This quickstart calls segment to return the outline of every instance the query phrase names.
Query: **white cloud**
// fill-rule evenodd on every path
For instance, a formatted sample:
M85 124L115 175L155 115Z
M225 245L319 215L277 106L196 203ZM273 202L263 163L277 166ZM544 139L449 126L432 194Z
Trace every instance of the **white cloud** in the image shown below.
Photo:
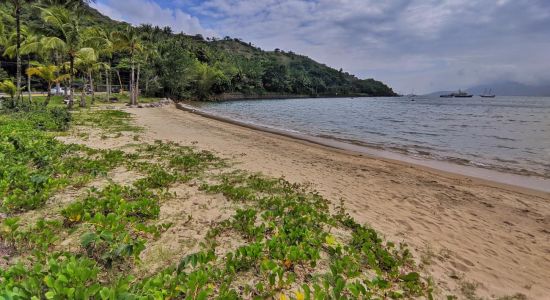
M547 50L550 46L550 2L546 0L500 0L496 1L478 0L231 0L170 0L171 4L186 10L163 8L151 0L99 0L108 3L103 7L96 3L97 8L109 15L136 24L147 22L155 24L172 26L177 31L182 30L188 33L200 33L217 32L221 36L228 35L241 38L267 50L278 48L304 54L333 67L340 68L363 77L372 77L385 81L401 92L427 92L432 90L464 88L482 81L501 79L516 79L523 83L550 82L550 55ZM200 21L207 22L212 30L204 29Z
M209 36L213 36L217 34L212 30L203 28L198 18L194 17L180 9L164 8L154 1L150 0L108 0L91 4L92 6L104 14L114 19L127 22L136 25L144 24L146 23L160 26L162 27L167 26L171 27L174 32L183 32L189 34L201 34Z
M215 27L220 33L242 38L268 50L278 48L302 53L336 68L341 68L364 77L372 77L386 81L398 90L407 92L414 88L418 92L440 89L464 88L484 80L515 79L524 82L539 80L550 80L548 70L550 58L542 49L550 49L550 42L542 38L550 33L550 3L542 0L493 1L479 0L390 0L386 1L360 0L209 0L201 2L190 10L196 15L216 19Z

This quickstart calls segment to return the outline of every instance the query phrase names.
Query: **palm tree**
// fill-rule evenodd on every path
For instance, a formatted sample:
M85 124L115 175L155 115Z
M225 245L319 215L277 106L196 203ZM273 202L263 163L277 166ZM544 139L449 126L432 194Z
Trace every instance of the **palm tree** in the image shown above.
M86 107L85 95L86 93L86 87L89 81L92 92L92 104L94 100L93 87L93 71L101 69L101 63L98 62L98 56L96 52L93 48L81 48L77 53L75 63L76 67L82 72L84 81L81 96L80 107Z
M11 96L9 97L13 100L17 92L17 88L15 84L10 80L5 80L2 82L0 82L0 91L1 91Z
M16 21L16 40L15 44L16 68L17 68L16 73L16 77L17 99L18 101L20 97L21 79L21 72L22 66L20 54L21 38L21 12L23 4L24 0L9 0L8 2L12 4L13 8L13 15Z
M31 3L37 0L8 0L7 2L11 3L13 10L13 16L15 17L16 29L16 50L15 52L17 69L16 74L17 100L19 100L21 96L21 84L22 66L20 50L21 46L21 16L23 5L26 3Z
M111 33L107 30L97 27L87 28L83 33L84 39L84 44L89 47L94 48L100 58L102 57L106 59L107 63L102 66L105 72L105 83L107 94L107 100L109 100L111 96L110 72L111 68L111 59L114 52L113 41L112 43Z
M30 32L26 32L24 41L21 45L21 49L20 51L21 55L26 55L28 64L27 68L31 68L31 55L34 54L43 55L43 49L41 41L41 37ZM31 86L31 76L27 74L27 92L28 90L29 103L33 102L32 101Z
M46 106L50 103L52 85L67 79L69 74L58 75L59 68L54 65L41 65L34 67L30 67L25 71L29 77L33 76L37 76L46 81L48 86L47 97L44 106Z
M131 72L130 85L130 101L131 105L137 105L138 100L137 97L137 87L135 83L135 58L137 54L143 50L143 46L140 38L138 34L135 29L128 25L125 29L118 31L113 32L112 36L115 50L124 51L128 52L130 55Z
M53 50L56 49L68 56L69 60L69 108L72 108L74 103L73 80L73 76L75 69L74 65L77 53L82 47L82 41L80 31L79 20L80 16L62 7L57 6L42 10L42 17L46 23L51 25L58 30L59 34L58 36L50 37L46 37L42 40L45 49Z
M137 80L136 85L139 92L140 74L141 64L145 65L152 59L159 57L157 43L158 37L154 34L152 25L141 25L140 30L142 36L143 44L143 48L139 56L138 65ZM148 90L148 83L150 79L146 71L145 74L145 87L146 93Z
M17 33L14 33L10 36L6 38L4 43L5 49L3 55L9 57L11 60L19 55L19 57L27 54L29 64L30 66L30 54L34 53L38 53L40 51L40 47L35 45L39 41L39 37L31 33L26 26L21 26L19 36L19 48L17 47L18 43L17 40L18 36ZM28 77L28 81L27 86L29 98L29 104L31 101L31 94L30 77ZM18 90L18 100L20 100L22 91Z

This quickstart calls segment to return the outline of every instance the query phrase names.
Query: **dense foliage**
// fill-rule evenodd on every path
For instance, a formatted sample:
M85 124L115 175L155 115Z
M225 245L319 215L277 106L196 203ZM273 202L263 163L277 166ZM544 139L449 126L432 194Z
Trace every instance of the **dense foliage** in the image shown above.
M310 95L315 96L361 95L378 96L393 96L393 91L381 82L372 79L360 80L345 72L336 70L316 62L305 56L280 51L268 52L256 48L237 39L226 38L222 40L214 40L206 41L200 37L192 37L181 34L173 35L163 35L161 29L142 26L139 31L155 32L151 35L158 38L159 55L154 66L156 72L161 75L159 85L164 87L163 93L178 95L186 93L202 98L221 93L265 94L265 93ZM184 68L173 68L180 65Z
M156 96L168 96L178 99L190 99L208 100L254 95L269 97L292 95L323 96L391 96L395 93L383 83L372 79L361 80L350 74L318 63L308 57L278 50L264 51L240 40L227 37L221 39L187 35L182 33L174 34L169 27L161 28L147 25L131 28L126 24L110 20L80 1L49 1L43 0L23 5L21 10L22 30L20 53L26 69L29 61L36 60L53 69L50 65L59 65L57 70L76 75L73 84L102 86L101 91L118 84L130 92L130 100L142 94ZM0 34L4 36L3 49L0 49L8 63L3 65L11 74L15 74L14 36L9 34L15 32L15 22L12 5L3 2L0 6L2 24ZM56 80L51 73L48 78L32 79L32 86L50 87ZM57 78L66 86L73 78ZM54 5L65 3L67 13ZM95 48L93 55L81 49Z
M8 215L0 223L0 247L11 252L0 269L0 299L165 299L267 299L367 299L429 297L432 290L428 280L419 274L407 246L384 241L377 232L356 222L339 206L332 208L328 200L300 185L228 168L226 162L210 153L172 143L144 143L124 152L120 150L97 150L82 146L63 144L55 139L52 131L65 130L70 121L66 108L44 110L39 106L39 110L0 113L1 146L5 155L0 156L1 210ZM219 195L231 204L231 214L204 227L205 237L196 250L182 254L175 262L154 258L161 266L145 276L138 269L151 252L144 251L161 236L174 234L167 231L173 226L187 226L194 216L182 216L179 225L168 222L160 215L163 204L177 196L170 189L181 184L196 186L202 193ZM59 207L46 203L53 193L108 172L115 167L126 168L142 174L129 183L123 184L111 182L101 187L94 187ZM116 110L79 111L75 116L80 122L108 132L133 130L128 113ZM28 218L35 212L40 218ZM227 237L237 244L227 244Z

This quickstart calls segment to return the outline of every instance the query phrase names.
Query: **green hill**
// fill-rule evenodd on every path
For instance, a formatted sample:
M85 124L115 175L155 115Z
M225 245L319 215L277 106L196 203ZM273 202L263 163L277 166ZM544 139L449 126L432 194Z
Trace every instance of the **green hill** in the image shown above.
M143 94L153 96L167 96L179 99L194 99L205 100L224 99L228 95L234 98L261 96L268 98L299 95L306 96L395 96L393 90L382 82L371 79L362 80L341 70L337 70L315 61L305 56L279 50L271 51L264 51L240 40L227 37L220 39L173 33L171 29L147 25L142 25L136 28L140 34L146 49L153 50L151 54L141 58L140 88ZM84 28L94 26L110 31L120 30L128 24L111 20L94 9L84 4L84 15L80 20L80 26ZM32 32L47 35L53 32L52 28L41 20L39 8L34 7L24 10L22 23L27 25ZM126 86L129 80L128 63L124 55L115 53L110 59L114 78L121 78L113 81ZM10 8L5 4L0 4L3 12L9 12ZM7 68L13 75L14 67L8 64ZM10 22L3 18L8 27Z

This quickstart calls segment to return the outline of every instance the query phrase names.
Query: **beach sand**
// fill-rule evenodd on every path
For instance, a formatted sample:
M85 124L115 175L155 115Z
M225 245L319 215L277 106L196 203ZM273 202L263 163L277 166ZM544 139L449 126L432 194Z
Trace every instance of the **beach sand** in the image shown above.
M550 299L550 194L499 184L438 171L410 164L333 149L311 143L222 122L179 110L171 105L159 108L125 109L135 115L137 124L146 128L142 136L143 141L162 140L195 145L200 149L212 151L218 155L238 162L236 167L277 177L283 177L292 182L307 183L328 199L336 203L342 200L349 213L360 222L369 224L389 240L407 243L426 271L432 275L436 284L437 299L448 294L467 295L475 292L479 296L494 298L521 294L530 299Z

